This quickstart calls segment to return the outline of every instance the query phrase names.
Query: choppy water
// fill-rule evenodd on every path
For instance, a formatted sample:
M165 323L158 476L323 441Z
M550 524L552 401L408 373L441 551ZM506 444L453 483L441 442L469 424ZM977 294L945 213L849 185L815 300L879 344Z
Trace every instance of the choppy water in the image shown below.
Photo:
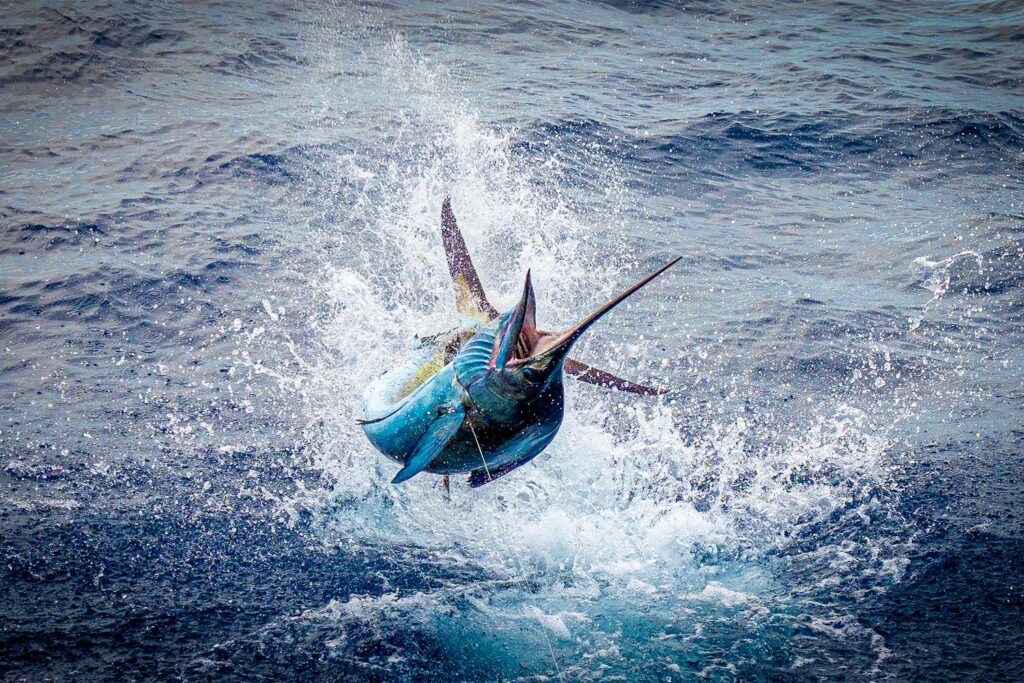
M0 669L8 680L192 680L1020 680L1024 675L1024 381L1024 88L1024 9L1016 2L671 3L375 4L261 3L256 7L110 2L3 6L0 46ZM499 309L511 305L526 267L533 269L543 327L566 326L636 277L676 253L683 262L589 334L578 355L626 377L665 381L678 389L669 400L637 399L570 382L566 423L553 445L531 465L479 491L458 484L447 502L433 476L391 487L395 466L374 451L354 424L363 386L402 354L413 334L445 330L456 318L439 237L439 205L449 193L484 282Z

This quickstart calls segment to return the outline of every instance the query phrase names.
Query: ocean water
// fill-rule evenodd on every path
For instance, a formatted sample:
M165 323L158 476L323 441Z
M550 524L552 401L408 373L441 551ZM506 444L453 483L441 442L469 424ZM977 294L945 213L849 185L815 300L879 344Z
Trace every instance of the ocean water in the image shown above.
M1024 11L1018 2L857 2L169 3L120 2L0 4L0 677L12 681L118 680L1015 681L1024 679ZM664 399L620 395L568 381L566 422L552 446L528 466L480 490L455 479L449 500L429 474L392 487L395 465L373 450L355 423L365 385L402 356L414 336L445 330L458 321L439 236L440 202L449 194L485 286L499 310L510 306L531 267L542 327L566 327L657 264L681 254L680 264L589 332L576 355L617 374L672 387Z

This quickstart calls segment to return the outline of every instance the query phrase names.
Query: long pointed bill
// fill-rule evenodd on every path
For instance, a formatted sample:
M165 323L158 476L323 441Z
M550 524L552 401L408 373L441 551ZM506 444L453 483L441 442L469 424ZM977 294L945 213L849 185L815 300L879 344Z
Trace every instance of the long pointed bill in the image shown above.
M536 304L529 271L527 271L522 296L516 308L511 312L511 317L502 330L500 343L495 350L491 363L491 368L504 369L514 357L527 355L523 351L532 348L537 336L535 317ZM517 346L520 353L517 355Z
M554 356L566 354L574 343L587 329L615 307L677 263L683 257L677 257L651 274L625 290L571 329L558 335L554 335L540 340L530 357L520 362L528 362L541 356Z

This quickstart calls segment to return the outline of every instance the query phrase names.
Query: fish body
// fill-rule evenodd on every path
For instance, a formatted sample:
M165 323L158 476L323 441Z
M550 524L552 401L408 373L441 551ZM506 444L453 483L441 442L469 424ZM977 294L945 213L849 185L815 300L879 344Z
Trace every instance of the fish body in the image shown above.
M361 424L370 442L388 457L404 466L392 481L398 484L423 471L440 474L470 472L470 485L481 486L529 462L549 445L557 433L564 415L564 375L567 371L582 380L631 393L656 394L663 392L626 381L569 358L568 353L583 332L613 308L675 263L676 259L613 299L572 329L559 334L539 330L535 323L536 302L529 272L517 307L501 315L487 302L446 199L442 212L443 235L460 311L466 322L463 329L417 341L408 356L366 388Z
M462 419L444 446L421 471L441 474L480 471L475 480L495 478L506 471L504 467L523 458L531 459L542 451L556 435L562 421L564 405L564 387L561 372L555 372L538 386L522 380L521 374L497 371L487 367L501 318L481 328L463 347L455 359L396 402L392 401L421 369L436 363L439 349L427 347L413 352L401 366L383 376L367 389L364 414L369 421L375 415L387 415L384 419L362 425L374 447L403 466L438 419Z

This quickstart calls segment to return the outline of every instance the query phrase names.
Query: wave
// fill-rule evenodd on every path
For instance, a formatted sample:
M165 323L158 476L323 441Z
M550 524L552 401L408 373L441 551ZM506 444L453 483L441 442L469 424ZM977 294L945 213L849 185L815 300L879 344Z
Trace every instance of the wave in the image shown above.
M1010 111L999 112L895 109L869 114L832 111L811 113L720 112L689 120L663 120L651 128L659 132L626 130L590 119L567 119L541 123L521 130L517 149L528 154L546 154L551 146L569 153L590 154L621 160L628 170L641 175L652 173L669 177L688 174L707 174L711 177L750 175L838 173L844 175L863 175L911 168L921 172L923 164L932 164L932 177L975 169L993 173L993 168L1017 169L1024 154L1024 115Z
M164 9L152 7L123 8L116 17L106 16L81 7L43 8L24 6L7 10L16 27L0 29L0 84L58 82L63 85L114 83L141 72L161 69L161 60L173 55L187 57L193 66L219 73L250 78L258 77L284 65L306 64L294 45L270 35L261 35L258 11L251 16L244 11L234 17L211 12L193 21ZM208 42L210 31L233 30L240 23L250 23L251 31L232 32L233 39L229 50Z
M179 268L156 274L128 266L96 265L91 259L86 261L87 270L59 266L46 258L46 272L33 277L23 277L20 282L7 288L0 300L0 313L3 319L0 335L24 333L24 325L34 320L69 321L92 324L107 324L128 329L160 323L171 311L190 319L195 316L194 306L185 306L183 297L208 297L218 289L230 287L237 275L253 264L243 260L219 258L212 254L191 269ZM72 248L75 253L82 238L92 247L94 238L74 232L68 238L68 229L62 229L52 238L53 230L38 230L39 226L31 227L46 239L45 250ZM3 255L26 258L23 245L5 249ZM157 329L143 336L161 335ZM37 254L35 264L41 259Z
M942 259L931 259L927 257L917 257L912 264L916 275L913 285L932 292L933 301L954 296L977 296L994 297L1015 292L1024 287L1024 240L1015 239L994 247L978 251L964 251ZM1011 301L1020 304L1014 296Z

